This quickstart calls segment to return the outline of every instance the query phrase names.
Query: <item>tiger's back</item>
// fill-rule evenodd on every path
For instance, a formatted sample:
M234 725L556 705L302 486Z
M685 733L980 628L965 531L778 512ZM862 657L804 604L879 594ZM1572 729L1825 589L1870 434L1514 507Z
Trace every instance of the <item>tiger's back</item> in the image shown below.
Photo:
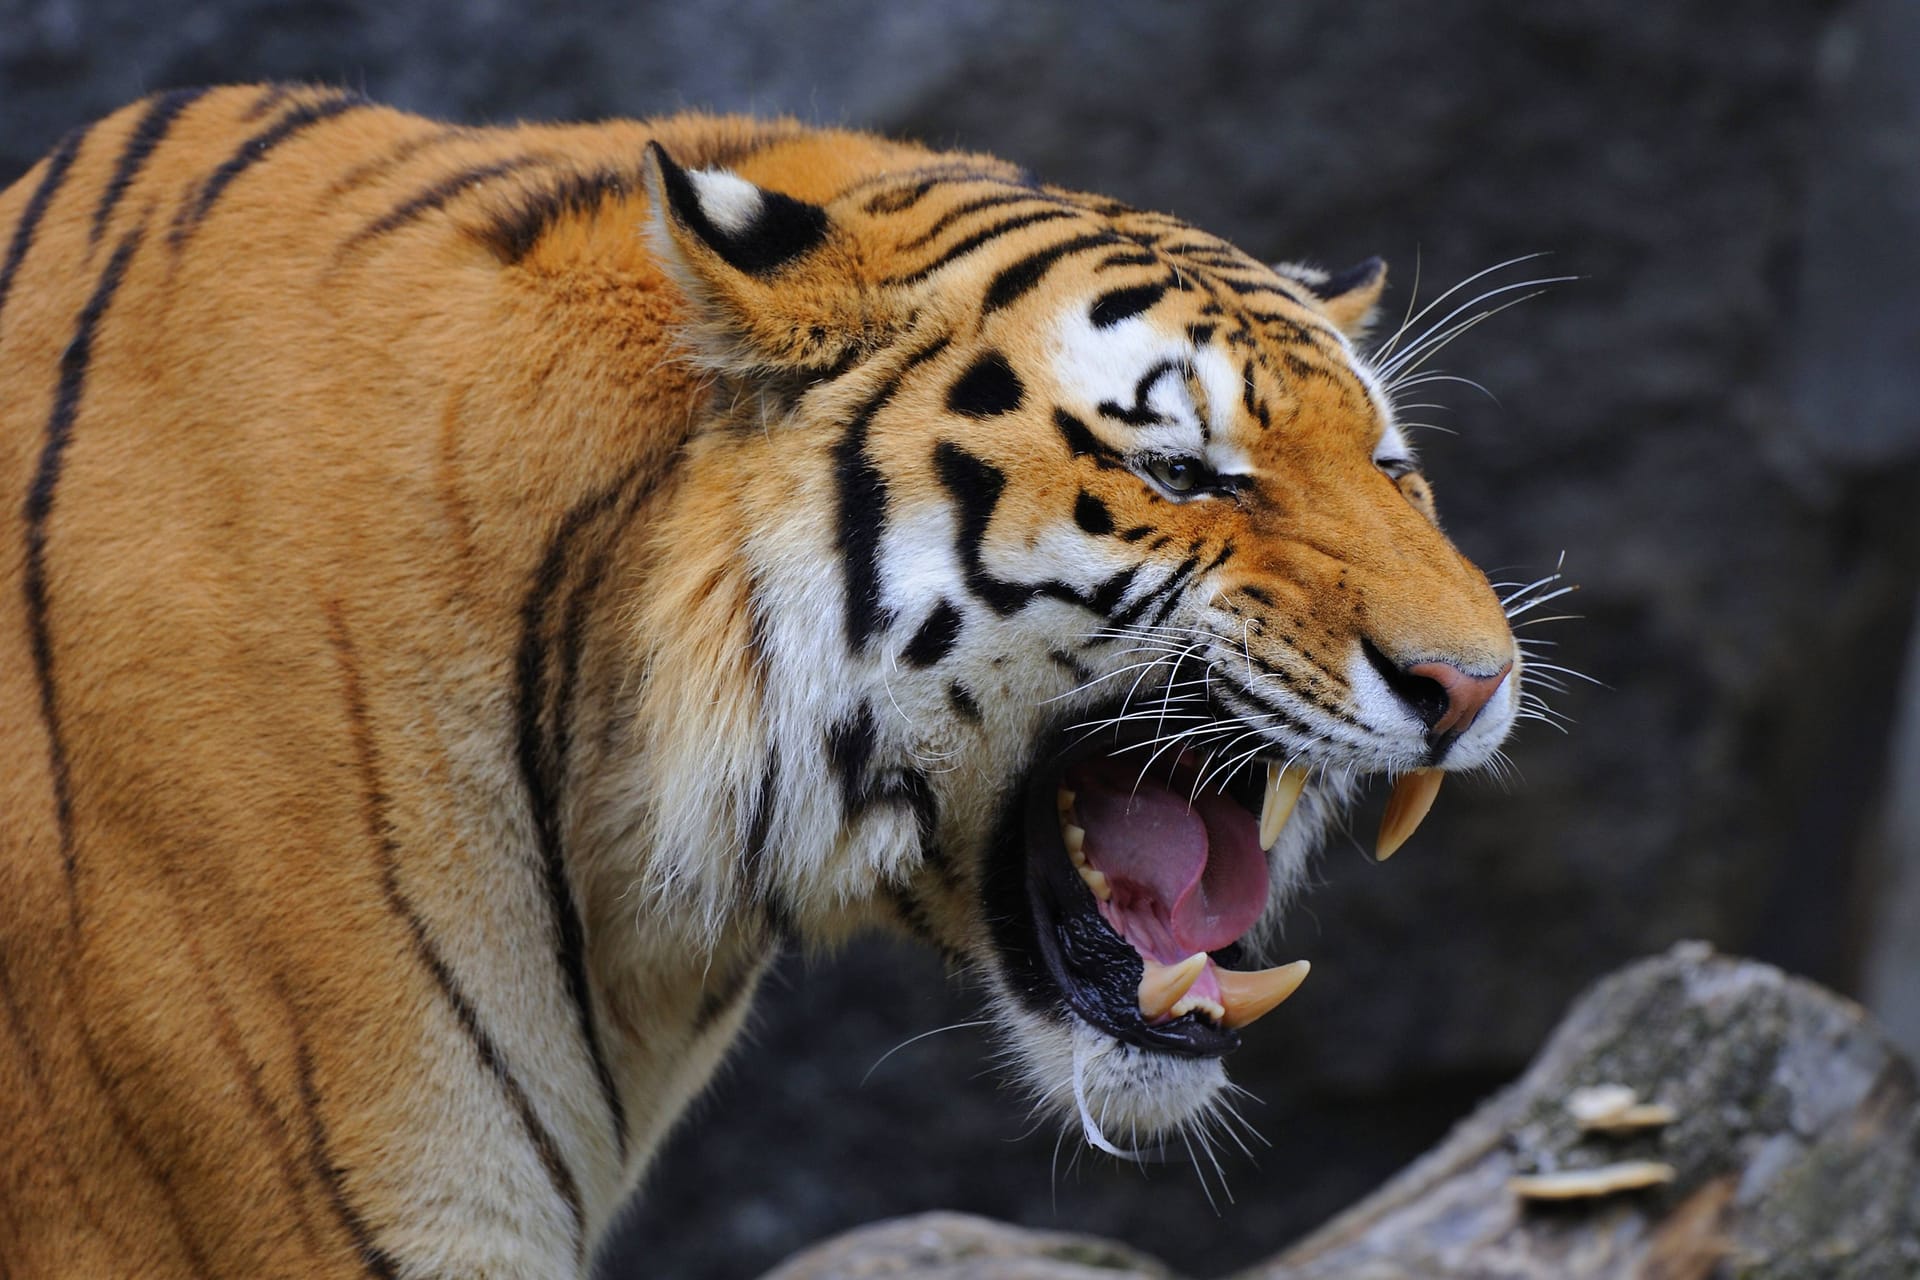
M558 214L638 192L644 142L660 135L695 161L743 156L777 129L725 121L500 131L439 126L330 91L246 88L159 96L74 134L0 200L9 245L0 289L0 488L19 496L0 557L0 758L4 1044L10 1273L277 1273L392 1261L362 1205L431 1198L455 1180L526 1177L559 1183L566 1210L515 1228L584 1245L588 1218L612 1209L582 1196L576 1164L621 1182L616 1143L574 1149L543 1116L569 1114L568 1088L602 1092L500 1007L575 1008L566 964L529 973L495 948L553 934L551 869L527 858L553 813L454 813L444 791L516 790L547 767L582 610L595 605L595 557L681 443L702 386L670 345L678 301L631 225L576 228L550 244ZM529 1129L524 1168L496 1174L484 1142L465 1152L418 1140L422 1080L445 1075L425 1096L455 1111L489 1088L509 1095L501 1123ZM542 287L539 265L503 276L500 263L581 253L597 236L604 266L560 297ZM400 846L431 848L433 862L400 867ZM419 1023L432 1027L433 1061L417 1061ZM405 1173L370 1173L372 1151ZM582 414L579 396L617 408Z

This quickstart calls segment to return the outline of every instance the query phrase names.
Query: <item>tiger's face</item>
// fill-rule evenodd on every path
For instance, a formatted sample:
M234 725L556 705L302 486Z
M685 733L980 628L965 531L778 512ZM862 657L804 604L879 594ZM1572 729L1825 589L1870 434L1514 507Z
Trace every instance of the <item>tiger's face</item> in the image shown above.
M1443 773L1487 764L1517 716L1520 653L1489 582L1448 542L1387 394L1354 347L1385 281L1377 260L1340 276L1265 265L1175 220L1044 187L987 162L920 169L841 187L795 178L807 200L771 194L727 173L683 173L656 156L662 242L705 307L707 357L738 384L760 388L750 429L792 456L794 500L755 543L777 648L797 673L770 719L816 726L819 798L814 821L782 820L789 849L815 831L813 865L833 902L863 898L981 973L1035 1093L1078 1114L1096 1145L1168 1132L1206 1116L1225 1080L1220 1059L1305 977L1302 962L1264 968L1257 959L1327 828L1366 775L1396 778L1380 855L1390 853L1425 813ZM797 796L799 765L785 763L772 792ZM833 514L810 525L803 503Z

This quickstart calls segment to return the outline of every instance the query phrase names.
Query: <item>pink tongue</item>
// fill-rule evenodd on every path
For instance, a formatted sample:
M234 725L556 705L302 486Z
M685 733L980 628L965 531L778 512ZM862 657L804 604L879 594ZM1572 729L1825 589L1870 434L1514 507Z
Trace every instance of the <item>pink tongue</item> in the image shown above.
M1067 784L1076 794L1074 809L1086 834L1085 851L1090 863L1107 876L1115 892L1102 911L1127 939L1150 958L1169 964L1198 951L1215 951L1230 944L1250 929L1266 907L1269 874L1254 816L1223 794L1205 793L1189 801L1190 784L1171 787L1162 778L1139 778L1136 768L1115 768L1112 762L1091 762L1068 771Z

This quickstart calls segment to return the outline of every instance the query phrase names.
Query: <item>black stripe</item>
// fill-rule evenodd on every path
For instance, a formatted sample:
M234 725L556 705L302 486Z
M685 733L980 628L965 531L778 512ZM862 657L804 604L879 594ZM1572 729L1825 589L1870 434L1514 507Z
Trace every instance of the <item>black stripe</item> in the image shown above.
M1009 305L1037 285L1051 267L1066 257L1096 247L1118 243L1118 238L1109 232L1098 232L1064 241L1037 252L998 271L986 290L981 307L982 314L988 314Z
M634 173L605 168L591 171L566 174L550 186L528 193L520 203L497 216L491 225L476 232L504 263L516 264L523 260L549 231L565 217L583 217L597 210L609 196L625 196L638 189L638 181Z
M1270 414L1263 398L1258 395L1253 362L1249 357L1243 364L1243 404L1248 414L1256 418L1263 429L1268 428L1271 423Z
M422 917L399 883L400 853L390 815L390 797L385 788L384 771L374 739L354 648L336 603L326 609L329 633L341 671L348 716L365 801L367 825L377 848L380 885L387 907L405 925L418 962L430 973L473 1047L484 1069L496 1080L571 1217L576 1262L585 1258L580 1191L554 1136L537 1115L501 1048L484 1026L479 1013L435 943Z
M1271 606L1272 599L1268 592L1257 586L1249 584L1240 586L1240 591L1263 606Z
M1149 402L1154 387L1166 376L1183 372L1182 367L1171 360L1163 360L1148 369L1137 381L1133 392L1134 402L1132 406L1123 406L1113 401L1104 401L1097 407L1100 414L1131 426L1140 427L1163 424L1167 419L1150 407Z
M900 285L916 283L926 278L957 259L998 238L1019 229L1040 223L1075 216L1074 209L1054 208L1035 211L1011 217L964 238L930 262L913 271L891 277L883 281L883 285Z
M182 206L170 233L169 241L177 250L206 217L231 183L270 154L272 150L307 128L339 115L372 105L356 94L340 94L292 108L272 125L248 138L208 177L194 200Z
M469 168L440 180L394 207L390 211L359 229L341 247L338 253L345 254L368 241L401 229L429 213L439 210L456 197L478 185L547 162L546 157L523 155L483 166Z
M882 603L879 558L887 518L888 492L886 479L866 451L866 437L873 418L896 392L900 382L897 376L883 384L856 412L834 450L837 504L836 545L842 557L844 584L844 622L847 644L856 652L863 652L875 633L891 622L891 612Z
M1095 300L1089 313L1092 324L1097 328L1109 328L1126 319L1144 312L1156 304L1165 293L1168 286L1158 281L1109 291Z
M141 1171L153 1184L164 1205L186 1263L193 1274L204 1276L213 1274L209 1260L190 1229L184 1203L169 1173L170 1163L157 1158L151 1148L141 1138L114 1087L118 1076L107 1073L90 1028L82 1017L74 1025L78 1047L92 1086L100 1095L114 1135L124 1144ZM5 1004L10 1025L37 1085L41 1080L41 1071L34 1063L38 1055L28 1037L24 1013L0 958L0 1002ZM67 1177L88 1219L95 1215L69 1170ZM78 971L70 975L73 991L84 987L85 975ZM141 1241L147 1256L151 1256L151 1245ZM35 1091L44 1094L50 1092L43 1087Z
M626 1146L625 1112L598 1036L585 963L584 927L566 867L560 817L561 779L555 749L558 731L551 735L544 728L549 701L547 621L552 599L562 587L575 541L625 497L636 507L652 484L634 487L638 466L602 491L579 502L564 518L537 566L521 605L521 634L515 661L517 759L538 842L550 910L555 930L556 959L575 1009L583 1040L614 1125L617 1146L623 1159Z
M827 733L826 752L829 766L839 782L844 821L851 822L870 806L869 766L877 744L877 729L871 704L863 700L853 716L832 726Z
M1150 250L1128 248L1104 256L1095 264L1094 271L1103 271L1126 266L1156 266L1161 260Z
M1032 175L1009 164L997 169L983 168L972 159L958 159L929 164L909 169L867 175L840 189L824 203L831 205L877 187L887 187L880 195L891 196L918 183L933 187L967 182L1030 186L1039 185ZM875 214L898 210L883 207L867 211Z
M746 840L741 853L741 874L746 899L757 905L764 918L767 929L775 946L796 942L800 937L793 916L777 887L768 884L765 872L772 822L775 815L779 762L778 750L770 745L749 820Z
M878 216L902 212L916 204L934 188L937 182L931 178L916 183L890 190L880 192L870 197L863 206L868 215Z
M1321 664L1305 651L1295 647L1295 654L1308 664L1319 675L1310 677L1303 683L1282 668L1257 654L1242 653L1241 659L1272 678L1291 693L1323 711L1333 718L1365 734L1371 732L1368 726L1339 703L1316 691L1321 684L1336 690L1349 687L1344 679ZM1292 646L1293 636L1284 638Z
M1078 494L1074 507L1075 522L1083 531L1093 536L1104 536L1112 533L1115 526L1110 510L1104 501L1090 492L1082 489Z
M189 106L208 91L203 88L171 90L154 98L130 135L116 163L115 169L97 205L89 233L89 246L96 245L104 235L113 212L147 161L165 138L176 118Z
M5 305L16 273L31 246L38 227L52 200L62 185L87 133L85 128L71 131L62 138L48 158L46 167L15 228L4 263L0 265L0 314L4 314Z
M333 1161L328 1133L320 1111L320 1099L314 1082L311 1055L304 1038L296 1034L296 1070L302 1108L307 1121L309 1158L315 1175L323 1186L367 1273L388 1280L399 1275L397 1261L379 1245L371 1229L354 1207L346 1192L344 1171Z
M933 839L937 825L937 800L926 772L912 768L903 770L886 785L885 797L904 801L913 814L921 843L922 855L943 879L952 881L952 871Z
M982 720L982 711L975 697L965 685L957 681L949 682L947 691L949 703L963 719L976 724Z
M1216 668L1213 674L1218 683L1213 688L1213 696L1218 697L1223 706L1244 720L1262 719L1279 722L1280 727L1288 729L1304 737L1319 738L1325 735L1299 718L1291 711L1259 695L1253 690L1222 676ZM1243 705L1235 706L1236 699Z
M918 940L943 951L947 950L935 933L930 916L922 905L907 886L889 885L887 889L888 895L903 926Z
M1157 626L1164 625L1181 604L1181 595L1179 590L1167 590L1163 602L1150 621L1150 625ZM1193 565L1194 561L1190 559L1182 563L1187 566Z
M1123 465L1121 452L1097 438L1089 427L1064 409L1055 409L1054 421L1065 440L1072 456L1092 458L1100 469L1118 468Z
M1027 189L1018 189L975 198L947 209L922 233L895 246L898 252L909 252L921 248L932 242L959 220L981 210L1017 203L1039 203L1071 207L1066 201Z
M1050 660L1073 677L1077 684L1084 685L1093 679L1094 672L1072 655L1063 650L1056 648L1050 650L1048 655Z
M1088 607L1094 611L1110 617L1115 613L1136 579L1145 566L1139 562L1111 575L1098 586L1088 601Z
M936 475L960 509L954 544L969 590L1000 615L1010 615L1042 596L1085 606L1088 601L1070 585L1053 579L1028 583L998 578L985 567L982 555L983 540L1005 486L1005 472L950 441L937 442L933 458Z
M1304 322L1298 317L1279 312L1250 310L1245 314L1248 319L1275 333L1284 341L1300 344L1338 358L1336 350L1323 345L1333 342L1327 333L1316 325Z
M329 189L329 194L338 196L388 172L425 150L473 137L475 131L467 127L441 125L403 139L389 151L354 166L338 177Z
M22 512L26 526L26 563L23 577L26 609L42 713L47 726L61 855L69 892L69 906L77 921L76 865L72 831L71 786L55 688L53 651L49 625L46 565L47 527L84 388L97 329L121 283L130 260L142 238L144 227L137 227L121 239L76 322L74 336L61 355L57 387L38 466Z
M1162 615L1169 614L1181 588L1198 567L1198 558L1190 556L1172 571L1156 588L1147 592L1121 613L1113 616L1112 621L1118 626L1130 625L1157 603L1163 603ZM1148 549L1164 543L1166 539L1160 539Z
M717 985L711 988L704 988L693 1019L692 1034L697 1037L705 1033L724 1014L750 993L755 987L764 967L764 958L756 955L726 974Z
M852 716L829 727L825 743L828 766L838 781L844 822L849 825L877 806L904 804L914 816L920 843L920 853L943 878L951 881L952 871L933 847L932 840L938 821L937 802L927 775L916 769L875 770L872 763L878 747L878 728L871 702L862 701Z
M262 118L271 110L289 97L298 89L306 87L292 83L281 82L268 85L244 114L240 117L242 121L254 121Z
M962 626L962 617L949 601L941 599L915 633L901 655L911 665L923 668L937 664L949 654L955 645Z
M974 418L987 418L1017 411L1025 400L1025 386L1005 356L997 350L987 350L949 388L946 404L950 412Z
M1299 303L1300 299L1290 290L1281 287L1271 280L1259 279L1250 280L1235 276L1225 275L1216 270L1213 276L1214 281L1221 284L1234 293L1242 296L1261 295L1273 296L1289 302Z

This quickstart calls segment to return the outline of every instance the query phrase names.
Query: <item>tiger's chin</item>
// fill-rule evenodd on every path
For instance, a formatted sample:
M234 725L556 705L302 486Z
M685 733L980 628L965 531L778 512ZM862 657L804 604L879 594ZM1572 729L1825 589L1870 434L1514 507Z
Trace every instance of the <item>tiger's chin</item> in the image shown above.
M1306 961L1263 967L1255 957L1305 870L1333 809L1345 806L1345 788L1323 780L1306 790L1306 773L1252 754L1234 761L1161 746L1155 737L1108 732L1070 742L1056 740L1003 811L985 867L982 908L990 931L992 984L1020 1075L1043 1106L1076 1116L1089 1144L1125 1157L1171 1133L1209 1125L1229 1087L1223 1059L1242 1042L1242 1030L1283 1003L1307 977Z
M1224 1059L1177 1056L1125 1043L1076 1017L1048 1019L1018 1010L1010 1020L1012 1046L1021 1082L1040 1108L1076 1125L1089 1145L1128 1160L1149 1156L1160 1142L1177 1133L1209 1130L1225 1102L1230 1085Z

